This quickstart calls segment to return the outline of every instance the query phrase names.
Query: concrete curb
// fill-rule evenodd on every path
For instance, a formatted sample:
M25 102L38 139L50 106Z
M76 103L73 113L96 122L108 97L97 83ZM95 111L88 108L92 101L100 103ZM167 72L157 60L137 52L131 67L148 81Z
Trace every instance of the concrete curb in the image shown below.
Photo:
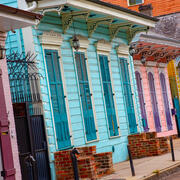
M160 180L180 170L180 162L176 163L176 164L166 168L162 169L157 173L154 173L150 175L139 179L140 180Z

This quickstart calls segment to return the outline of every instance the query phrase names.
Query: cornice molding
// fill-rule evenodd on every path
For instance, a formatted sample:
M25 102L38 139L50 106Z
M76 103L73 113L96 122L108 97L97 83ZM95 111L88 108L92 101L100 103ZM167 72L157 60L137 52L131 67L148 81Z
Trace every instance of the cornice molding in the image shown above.
M63 41L63 39L61 35L60 34L53 31L48 32L46 31L38 38L40 39L40 43L43 45L52 45L61 46L61 45Z
M120 54L127 55L128 57L129 53L129 46L124 44L122 44L118 46L117 45L116 52L117 50L117 54Z
M158 63L157 62L147 61L146 64L146 66L155 67L156 67Z
M134 61L134 66L142 66L142 64L140 60L134 60L133 63Z
M111 43L103 39L100 40L95 44L97 51L109 52L108 53L110 52L112 47Z
M162 68L166 68L167 67L167 63L158 63L158 65L157 63L158 67Z

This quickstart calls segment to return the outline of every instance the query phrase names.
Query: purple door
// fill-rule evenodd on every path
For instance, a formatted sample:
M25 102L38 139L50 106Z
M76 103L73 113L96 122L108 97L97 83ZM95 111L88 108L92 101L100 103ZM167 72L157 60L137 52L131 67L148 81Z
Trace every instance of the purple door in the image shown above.
M151 102L153 110L153 114L155 123L156 131L159 132L161 131L161 126L160 121L158 108L156 95L154 82L154 78L152 73L150 72L149 71L148 76L149 86L150 88Z
M171 116L169 106L168 98L167 94L167 90L166 86L165 77L163 73L160 73L160 78L161 86L163 97L165 111L167 124L168 130L172 130L173 129L172 126Z
M147 122L147 117L145 108L145 104L144 99L142 86L140 74L137 70L135 73L137 85L139 99L141 112L143 126L145 131L147 132L149 130Z

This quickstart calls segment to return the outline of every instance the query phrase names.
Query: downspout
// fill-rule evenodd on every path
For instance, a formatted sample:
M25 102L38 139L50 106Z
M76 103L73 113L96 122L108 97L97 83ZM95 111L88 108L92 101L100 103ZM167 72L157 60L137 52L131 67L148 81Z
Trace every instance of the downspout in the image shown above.
M28 8L23 10L28 11L32 11L37 8L37 3L38 2L34 1L33 0L32 4L33 5Z

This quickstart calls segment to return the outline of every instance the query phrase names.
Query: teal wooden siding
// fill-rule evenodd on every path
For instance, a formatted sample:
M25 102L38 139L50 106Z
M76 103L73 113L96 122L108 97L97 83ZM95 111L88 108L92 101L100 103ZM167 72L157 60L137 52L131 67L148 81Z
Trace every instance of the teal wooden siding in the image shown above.
M127 150L128 120L126 110L125 101L123 95L123 87L120 74L119 73L118 60L119 62L115 48L118 46L120 41L123 43L127 44L126 34L122 31L117 34L117 38L113 39L112 44L112 50L110 53L112 77L114 86L114 91L116 98L116 106L119 123L119 126L121 134L115 138L109 138L108 122L106 119L106 105L104 101L104 93L103 95L100 74L100 70L96 48L94 45L100 39L110 40L108 28L103 25L98 25L98 26L90 39L89 37L89 45L87 51L87 61L90 73L92 85L92 90L93 94L97 126L98 130L99 141L91 142L87 144L85 139L84 128L81 104L81 97L79 97L79 82L77 81L75 65L72 49L70 43L70 39L74 34L74 30L72 24L65 35L62 32L62 23L59 17L56 13L46 13L37 30L33 30L35 49L37 54L38 66L39 71L46 77L40 81L45 120L49 145L49 149L51 154L50 159L54 160L53 153L56 150L53 127L49 93L47 87L46 72L43 55L43 49L39 41L39 36L42 35L43 31L54 31L61 34L64 39L60 48L61 52L60 56L62 61L67 94L67 99L69 106L69 111L71 122L73 144L74 146L97 145L97 152L105 152L114 150L113 155L113 162L116 163L127 159ZM87 30L87 25L83 19L77 19L74 23L74 28L76 29L76 33L86 37L88 37ZM140 123L141 119L138 114L138 122L141 129L141 125ZM133 60L130 58L131 67L133 67ZM135 77L133 83L133 87L135 87ZM131 69L130 73L133 73L133 69ZM136 101L138 105L138 95ZM140 113L140 109L136 112Z
M78 77L80 93L82 106L83 112L84 122L85 126L85 130L87 141L89 141L96 140L97 138L96 134L96 130L94 118L92 105L91 98L92 94L90 91L88 77L86 63L85 54L80 52L75 52L75 57L77 73Z
M57 50L49 50L45 49L45 54L47 67L49 80L51 94L51 98L53 109L54 118L55 124L57 141L58 145L58 149L63 149L68 148L71 146L70 135L69 131L67 114L66 110L65 101L66 96L64 96L63 86L60 68L59 62L59 58Z
M123 84L123 90L124 96L126 103L126 107L129 123L130 133L137 133L137 126L135 114L134 108L134 104L132 94L133 96L132 92L130 79L129 72L128 64L127 59L123 58L120 58L119 61L120 65L121 73Z
M113 98L114 94L112 90L112 86L111 81L109 67L108 62L108 57L104 55L99 55L100 67L101 71L101 75L103 87L104 94L106 106L106 109L108 122L110 134L110 136L118 136L119 134L118 130L119 128L117 121L115 109L114 100Z

